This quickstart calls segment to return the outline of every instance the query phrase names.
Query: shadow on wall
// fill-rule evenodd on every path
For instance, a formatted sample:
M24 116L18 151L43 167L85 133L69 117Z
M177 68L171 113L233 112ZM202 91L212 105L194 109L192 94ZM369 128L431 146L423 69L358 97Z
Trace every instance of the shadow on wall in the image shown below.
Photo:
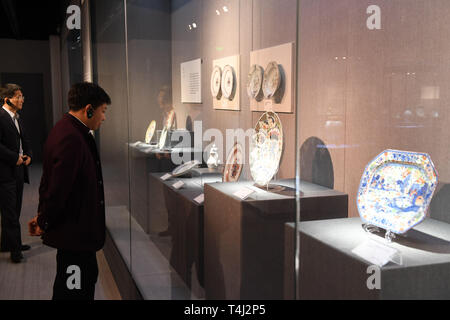
M334 188L334 171L330 153L322 140L316 137L309 137L303 144L300 150L300 179L309 182L332 189Z
M186 130L192 132L193 130L193 122L191 116L187 116L186 123Z
M450 184L444 183L439 183L435 194L430 204L429 212L430 214L430 218L445 222L450 224Z

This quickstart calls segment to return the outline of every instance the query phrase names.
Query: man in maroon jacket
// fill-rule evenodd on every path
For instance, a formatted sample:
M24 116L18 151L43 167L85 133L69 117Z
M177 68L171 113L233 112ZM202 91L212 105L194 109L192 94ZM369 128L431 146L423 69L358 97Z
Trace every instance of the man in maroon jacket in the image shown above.
M90 130L97 130L105 119L105 112L111 101L107 93L99 86L91 83L80 83L73 86L69 91L68 100L70 110L55 126L50 133L44 147L43 173L39 190L39 202L37 224L43 231L42 239L44 244L57 249L57 272L53 289L53 300L72 299L93 300L98 273L98 267L95 253L103 247L105 239L105 208L103 183L101 165L99 156L94 138Z

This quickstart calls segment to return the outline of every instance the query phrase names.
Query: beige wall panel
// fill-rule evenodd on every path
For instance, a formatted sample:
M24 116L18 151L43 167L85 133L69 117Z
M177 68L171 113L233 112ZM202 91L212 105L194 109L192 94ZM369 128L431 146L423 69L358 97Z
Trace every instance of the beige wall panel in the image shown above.
M234 88L234 95L231 97L232 99L225 98L222 90L221 98L219 99L213 97L213 108L216 109L227 110L240 111L240 85L241 81L240 64L240 58L238 54L233 56L213 60L212 65L212 69L216 66L220 67L222 71L222 81L224 74L224 68L228 65L232 67L234 72L235 79ZM211 82L211 73L209 78ZM204 90L208 90L207 86Z
M283 94L280 100L263 98L259 103L256 99L251 99L250 104L250 109L253 111L272 111L277 112L292 113L294 109L295 93L295 77L292 76L295 74L295 63L294 59L295 53L295 43L289 43L278 46L254 51L250 52L250 67L255 64L261 66L265 71L270 62L275 61L280 67L282 71L282 82L279 91L282 90Z

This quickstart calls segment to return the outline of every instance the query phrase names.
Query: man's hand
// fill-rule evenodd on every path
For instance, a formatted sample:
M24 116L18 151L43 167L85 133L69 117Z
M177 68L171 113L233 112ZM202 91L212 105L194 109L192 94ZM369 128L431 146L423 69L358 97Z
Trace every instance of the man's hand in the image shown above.
M30 157L26 155L24 155L23 158L23 164L24 162L25 166L29 166L31 162L31 157Z
M38 226L37 221L37 216L28 222L29 234L31 236L41 236L43 233L42 229Z
M19 155L18 162L17 160L16 166L18 166L22 165L24 161L22 156Z

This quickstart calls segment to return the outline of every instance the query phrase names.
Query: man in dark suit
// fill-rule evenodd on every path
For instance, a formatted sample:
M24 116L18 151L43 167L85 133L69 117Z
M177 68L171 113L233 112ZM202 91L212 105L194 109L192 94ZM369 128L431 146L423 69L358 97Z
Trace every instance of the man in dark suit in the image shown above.
M14 84L8 84L3 87L2 93L4 105L0 109L0 201L1 223L1 239L0 250L4 252L9 251L11 252L10 256L13 263L20 263L23 258L22 252L31 248L21 243L21 229L19 220L21 211L24 182L29 183L28 166L30 165L32 153L30 148L30 144L26 137L23 126L18 114L18 111L22 110L24 99L21 87Z
M98 267L95 253L103 247L105 239L105 209L102 173L100 159L95 140L90 130L97 130L105 119L105 112L111 101L107 93L99 86L91 83L79 83L70 88L68 100L70 110L54 127L48 137L44 147L43 171L39 191L39 203L37 221L38 226L43 230L42 238L44 244L57 249L57 272L53 289L53 299L58 300L62 299L67 300L75 299L88 300L94 300L95 286L98 275Z

